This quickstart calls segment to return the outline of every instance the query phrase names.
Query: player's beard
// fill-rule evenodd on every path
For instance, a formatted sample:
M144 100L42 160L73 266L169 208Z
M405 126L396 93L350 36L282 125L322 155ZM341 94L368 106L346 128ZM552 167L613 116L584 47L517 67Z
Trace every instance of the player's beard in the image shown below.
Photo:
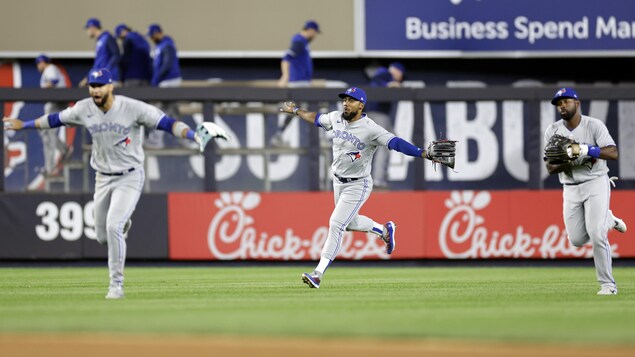
M560 114L562 119L566 121L572 120L570 119L573 118L577 111L577 108L572 109L574 110L569 110L565 109L563 113L561 110Z
M342 116L345 120L350 121L357 116L358 112L359 111L352 112L354 111L350 111L347 115L345 111L344 113L343 111Z
M102 108L105 106L109 99L110 94L109 93L105 93L104 95L100 97L100 101L98 102L93 96L93 100L95 104L96 105L100 108Z

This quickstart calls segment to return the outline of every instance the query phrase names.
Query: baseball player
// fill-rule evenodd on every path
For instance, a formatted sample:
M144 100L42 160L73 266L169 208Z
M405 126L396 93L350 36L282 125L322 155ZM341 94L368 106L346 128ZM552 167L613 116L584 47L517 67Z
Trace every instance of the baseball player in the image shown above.
M92 136L91 167L96 171L95 178L94 209L96 234L99 243L108 245L108 260L110 283L106 299L119 299L124 297L124 267L126 255L126 235L130 225L130 218L135 208L143 188L145 175L143 167L144 153L141 143L141 127L166 131L176 136L200 142L205 141L186 125L167 116L157 108L144 102L120 95L113 95L113 79L109 69L104 68L91 71L88 76L89 92L90 97L79 101L72 107L67 108L60 112L47 115L34 120L24 121L12 118L3 118L5 127L13 130L28 129L47 129L63 126L84 126Z
M90 39L96 40L93 68L107 68L111 72L114 84L119 85L120 78L119 73L120 51L115 38L110 32L103 30L99 19L95 18L91 18L87 20L84 28L87 35ZM80 81L79 86L82 87L86 86L89 77L85 77Z
M391 62L388 67L379 67L371 78L370 86L377 87L396 88L401 87L405 72L405 68L403 64L399 62ZM387 149L378 147L373 164L372 174L375 184L376 189L382 188L387 189L388 187L387 176L389 160L389 154ZM394 106L392 102L383 102L375 101L370 103L367 112L380 125L388 130L392 130L393 125L391 115L394 110Z
M567 136L581 144L579 159L562 164L545 163L549 174L558 174L559 180L563 185L563 212L565 226L570 242L578 248L591 241L597 278L601 286L598 295L615 295L618 291L612 272L612 263L611 250L607 235L609 229L613 228L621 232L626 232L626 225L622 220L614 216L609 208L610 204L610 182L606 160L616 160L618 156L618 149L607 128L602 121L581 114L579 97L573 88L563 88L557 91L551 102L557 109L562 119L550 125L545 131L544 138L546 143L555 134Z
M151 85L157 87L163 88L172 87L180 87L182 80L180 65L176 47L173 39L164 33L160 25L156 24L151 24L148 28L147 35L153 42L155 46L153 57ZM147 136L147 140L145 144L147 148L164 148L163 138L163 132L157 131L150 131ZM164 111L175 118L179 115L177 102L168 102L156 103Z
M68 160L72 152L72 146L68 146L59 138L57 130L40 130L39 134L42 140L44 157L44 176L49 177L59 172L60 164ZM36 58L35 62L38 70L41 74L40 83L40 88L67 88L66 80L58 67L52 63L50 58L45 55L41 55ZM44 116L64 109L61 103L53 102L47 102L44 106ZM60 155L59 165L55 157L58 151Z
M146 39L140 34L123 23L117 26L114 31L116 36L122 43L122 47L123 51L120 62L122 83L124 87L132 87L149 86L152 75L152 59L150 55L150 46Z
M310 44L317 36L320 32L319 24L313 20L307 20L301 31L292 36L290 46L284 55L280 62L281 72L281 76L278 81L279 87L290 87L294 88L303 87L310 87L313 74L313 63L311 55ZM272 137L271 140L272 145L279 146L287 145L283 139L282 135L292 120L294 116L287 116Z
M335 111L324 114L302 110L292 102L285 103L281 111L299 116L302 119L327 131L333 131L333 162L332 166L335 207L329 221L329 233L321 254L321 259L313 272L302 274L302 280L311 288L319 288L325 271L337 255L341 245L344 231L352 231L369 232L377 235L386 245L386 251L389 255L394 251L396 244L395 238L396 226L394 222L390 221L383 225L365 216L359 214L360 209L369 197L373 188L373 180L370 175L373 156L378 146L384 146L410 156L427 158L426 151L396 136L377 124L363 112L367 99L364 90L352 86L338 96L342 99L343 111Z

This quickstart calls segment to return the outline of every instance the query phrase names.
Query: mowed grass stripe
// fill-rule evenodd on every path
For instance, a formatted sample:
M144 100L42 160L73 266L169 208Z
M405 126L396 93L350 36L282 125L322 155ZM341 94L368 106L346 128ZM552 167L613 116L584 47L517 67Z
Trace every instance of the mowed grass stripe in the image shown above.
M454 267L450 268L335 267L328 270L320 289L310 289L300 281L302 269L297 267L130 267L126 269L126 300L114 301L104 299L108 281L106 268L0 268L0 332L103 332L250 335L391 338L446 338L530 342L608 344L635 344L635 268L621 267L613 269L620 289L618 296L598 296L594 268L527 268Z

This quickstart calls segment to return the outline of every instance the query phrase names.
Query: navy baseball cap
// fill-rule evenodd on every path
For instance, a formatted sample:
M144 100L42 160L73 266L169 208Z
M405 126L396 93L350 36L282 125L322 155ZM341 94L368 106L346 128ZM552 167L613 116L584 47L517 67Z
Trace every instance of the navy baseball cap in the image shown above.
M562 98L572 98L578 100L579 100L578 96L575 90L571 88L566 87L558 90L555 94L551 102L552 105L557 105L558 100Z
M124 30L129 31L130 31L130 29L126 24L122 23L115 28L115 33L117 37L121 36L121 34Z
M312 20L310 20L306 22L304 26L304 29L312 29L316 30L316 32L320 33L319 25L316 21Z
M399 70L404 74L405 74L405 66L400 62L393 62L391 63L390 63L389 67L393 67Z
M155 33L160 32L162 32L160 25L156 24L150 24L148 28L147 36L151 36Z
M99 85L111 84L113 83L112 76L111 72L106 68L99 69L93 69L89 72L88 79L88 84L101 84Z
M364 104L366 104L366 99L367 99L365 91L359 88L355 87L350 87L344 92L339 94L338 96L343 99L346 97L350 97Z
M49 57L43 54L41 55L40 55L35 59L35 63L37 64L41 62L43 62L50 63L51 61Z
M101 24L98 18L89 18L86 23L85 28L86 29L92 26L92 27L101 28Z

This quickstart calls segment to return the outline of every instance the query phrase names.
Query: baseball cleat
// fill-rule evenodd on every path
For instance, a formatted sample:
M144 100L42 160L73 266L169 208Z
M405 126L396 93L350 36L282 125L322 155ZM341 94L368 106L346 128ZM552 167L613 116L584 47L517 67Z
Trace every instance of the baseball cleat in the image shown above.
M624 221L621 219L613 215L612 211L610 210L609 209L609 213L614 221L614 225L615 226L611 227L622 233L624 233L627 231L627 227Z
M396 245L395 235L396 231L396 226L393 221L390 221L385 224L386 231L386 235L382 238L384 241L386 245L386 250L387 254L391 254L394 250Z
M322 274L321 274L316 271L311 272L313 273L307 274L309 273L304 273L302 274L302 278L303 282L309 286L311 288L319 288L321 280Z
M123 287L121 286L111 286L109 289L108 294L104 297L107 299L122 299L124 298L124 294Z
M600 291L597 292L597 295L617 295L618 292L616 287L612 286L603 286Z

